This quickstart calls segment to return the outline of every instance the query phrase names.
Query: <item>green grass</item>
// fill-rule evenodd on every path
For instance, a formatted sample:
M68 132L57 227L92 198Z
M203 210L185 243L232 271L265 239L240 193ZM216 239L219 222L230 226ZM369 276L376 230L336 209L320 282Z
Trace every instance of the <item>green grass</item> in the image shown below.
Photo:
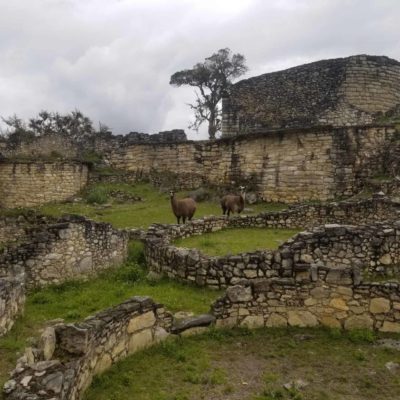
M172 213L169 196L168 194L160 192L149 184L141 183L136 185L122 184L99 184L95 185L95 190L102 195L113 190L121 190L142 197L143 201L130 204L113 204L101 205L87 204L86 202L72 203L53 203L37 208L38 212L48 215L57 217L63 214L80 214L101 222L108 222L119 228L134 227L141 227L145 228L154 223L176 223L176 219ZM219 203L207 201L199 203L194 219L209 215L222 215ZM287 208L284 204L277 203L261 204L248 206L254 213L258 213L262 211L277 211ZM93 191L93 187L89 187L83 194L85 196ZM180 192L178 196L186 196L187 192Z
M227 254L239 254L239 253L265 249L276 249L279 245L299 232L299 230L289 229L257 228L227 229L198 236L194 236L177 240L174 244L181 247L196 248L209 255L214 256L223 256Z
M212 330L205 334L189 338L170 340L130 356L116 364L103 374L96 377L84 397L85 400L187 400L208 399L221 400L225 399L262 400L278 399L331 400L341 399L364 400L400 398L400 379L398 373L390 373L385 367L386 361L400 362L400 355L398 351L380 348L360 334L355 341L349 334L323 329L264 329L254 330L237 329L233 330ZM286 390L282 385L298 379L308 382L306 388ZM305 334L309 335L307 340L299 339Z
M145 278L147 271L142 267L143 259L142 245L137 242L131 242L129 259L122 267L106 271L96 278L85 281L72 281L36 290L28 295L24 315L17 320L12 330L6 335L0 339L0 386L8 379L8 372L15 367L18 352L23 350L27 345L27 338L38 335L40 330L47 321L61 317L66 322L73 322L82 319L99 311L120 303L134 295L149 296L157 302L164 304L171 311L191 311L196 314L208 312L211 304L220 294L220 292L178 283L168 280L162 280L158 282L150 282Z

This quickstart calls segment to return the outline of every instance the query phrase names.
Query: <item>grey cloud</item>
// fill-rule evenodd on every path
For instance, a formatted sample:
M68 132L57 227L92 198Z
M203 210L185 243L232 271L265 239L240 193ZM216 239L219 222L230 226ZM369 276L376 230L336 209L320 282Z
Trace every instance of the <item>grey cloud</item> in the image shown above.
M6 116L14 113L27 118L44 109L65 112L77 107L94 120L106 123L117 133L125 133L131 130L154 132L165 129L186 128L191 117L190 110L185 104L194 99L190 88L174 88L169 86L169 77L175 71L189 67L220 48L227 47L246 55L250 69L249 76L320 59L361 53L384 54L400 60L397 17L400 13L400 3L396 0L324 0L318 1L278 0L274 1L252 0L173 0L169 1L153 0L91 0L85 1L69 0L0 0L0 115ZM204 129L201 134L189 133L192 138L205 138Z

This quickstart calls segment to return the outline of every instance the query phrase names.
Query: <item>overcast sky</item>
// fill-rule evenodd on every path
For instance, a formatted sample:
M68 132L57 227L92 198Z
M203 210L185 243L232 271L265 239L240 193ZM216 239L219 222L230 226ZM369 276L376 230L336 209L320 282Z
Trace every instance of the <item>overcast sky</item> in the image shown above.
M340 57L364 53L389 56L400 60L400 0L394 0L0 0L0 115L4 117L14 114L27 119L42 110L67 112L77 108L90 117L96 124L100 121L108 125L115 134L136 131L152 133L175 128L184 128L192 139L205 138L205 132L197 134L186 129L192 115L186 104L194 100L191 88L177 88L169 86L169 77L176 71L190 67L221 48L227 47L245 55L249 69L248 77L321 59Z

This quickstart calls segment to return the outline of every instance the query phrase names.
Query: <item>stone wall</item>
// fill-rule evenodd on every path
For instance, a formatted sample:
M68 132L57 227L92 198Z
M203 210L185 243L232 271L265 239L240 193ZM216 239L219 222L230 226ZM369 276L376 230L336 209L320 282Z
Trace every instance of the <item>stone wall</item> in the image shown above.
M341 126L371 124L386 114L393 116L400 103L400 62L386 57L361 55L345 58L323 60L243 80L233 85L223 100L222 132L224 136L258 132L267 129L276 128L327 125Z
M396 283L354 284L347 281L328 282L322 278L314 282L307 280L298 281L289 279L266 280L239 285L228 288L225 296L216 301L212 309L217 319L216 326L246 326L251 328L264 326L269 327L283 327L290 326L311 327L322 325L333 328L356 329L373 329L385 332L400 332L400 285Z
M307 200L325 200L354 193L359 190L365 179L381 171L384 157L382 153L396 132L393 127L324 128L319 128L273 131L258 135L242 136L220 140L161 144L136 144L110 150L105 156L109 164L114 168L144 177L155 176L171 176L170 185L176 184L180 187L192 188L207 184L219 186L230 186L245 183L251 190L260 191L267 201L281 201L290 203Z
M90 384L94 376L106 370L114 363L139 350L161 341L169 335L172 319L169 313L160 305L153 302L150 298L140 297L134 297L120 305L106 310L75 324L60 324L52 328L47 328L42 336L40 351L28 351L18 362L17 368L13 372L11 380L5 384L6 399L18 399L29 398L75 400L81 399L84 391Z
M8 244L18 242L22 242L28 239L28 232L32 226L43 225L49 223L52 219L52 218L34 214L35 213L27 213L16 216L6 216L0 216L0 248Z
M384 199L377 199L352 203L296 207L286 211L274 213L264 213L254 216L228 218L224 217L211 217L193 221L183 225L152 225L145 238L145 254L148 267L155 272L182 281L215 288L221 288L236 284L243 280L251 280L263 278L292 277L297 274L318 274L319 269L328 270L331 277L351 265L354 273L360 280L363 273L372 275L379 274L384 277L389 277L398 271L400 252L400 232L398 224L394 220L398 215L398 205ZM210 257L195 249L187 249L174 246L172 242L179 238L211 232L227 228L239 227L243 228L250 227L295 228L325 224L329 222L352 222L356 223L371 222L369 225L351 226L331 224L300 233L280 246L278 250L267 250L222 257ZM386 223L372 222L378 219L389 219Z
M10 162L4 161L0 163L0 207L8 208L37 206L52 201L62 201L68 199L77 193L87 184L88 176L88 170L87 166L79 163L70 161L66 162Z
M91 221L81 217L64 217L55 224L32 228L29 241L18 246L10 246L5 248L0 256L0 276L16 276L23 275L27 287L31 288L65 281L70 279L88 277L108 267L122 263L127 255L127 247L128 237L127 233L112 228L110 224Z
M25 301L25 288L23 282L16 278L0 278L0 336L1 336L10 330L17 316L22 313Z

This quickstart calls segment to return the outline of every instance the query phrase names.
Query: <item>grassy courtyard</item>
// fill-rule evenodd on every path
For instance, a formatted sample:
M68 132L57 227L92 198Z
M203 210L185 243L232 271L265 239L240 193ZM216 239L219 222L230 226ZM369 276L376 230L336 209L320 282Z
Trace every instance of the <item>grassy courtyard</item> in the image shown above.
M248 228L244 229L227 229L198 236L193 236L175 241L175 245L182 247L192 248L196 248L209 255L214 256L223 256L229 254L237 254L256 250L269 249L276 249L281 244L299 232L299 230L289 229L257 228Z
M163 193L146 183L140 183L135 185L123 184L100 184L93 186L82 193L82 201L74 203L56 203L48 204L38 208L37 211L44 214L54 216L60 216L63 214L77 214L86 216L97 221L108 222L119 228L134 227L146 228L153 223L176 223L176 219L172 212L168 193ZM210 201L198 202L198 206L194 218L200 218L209 215L223 215L217 198L215 201ZM103 197L114 190L142 197L142 201L130 203L121 203L113 201L111 196ZM279 203L272 203L270 204L259 204L248 206L254 214L263 211L278 211L287 207ZM100 200L108 200L103 204L92 204L88 203L87 199L96 198L96 193ZM177 193L178 198L187 196L188 192Z
M85 394L85 400L193 400L203 399L224 400L271 400L275 399L310 400L334 400L343 399L360 400L391 399L400 398L400 377L398 372L389 372L385 365L389 362L400 362L400 352L375 346L375 336L370 332L343 333L321 329L271 329L247 330L237 329L233 330L214 330L199 336L167 341L157 346L135 354L118 363L102 375L96 377L91 387ZM301 388L283 388L284 384L302 381Z

